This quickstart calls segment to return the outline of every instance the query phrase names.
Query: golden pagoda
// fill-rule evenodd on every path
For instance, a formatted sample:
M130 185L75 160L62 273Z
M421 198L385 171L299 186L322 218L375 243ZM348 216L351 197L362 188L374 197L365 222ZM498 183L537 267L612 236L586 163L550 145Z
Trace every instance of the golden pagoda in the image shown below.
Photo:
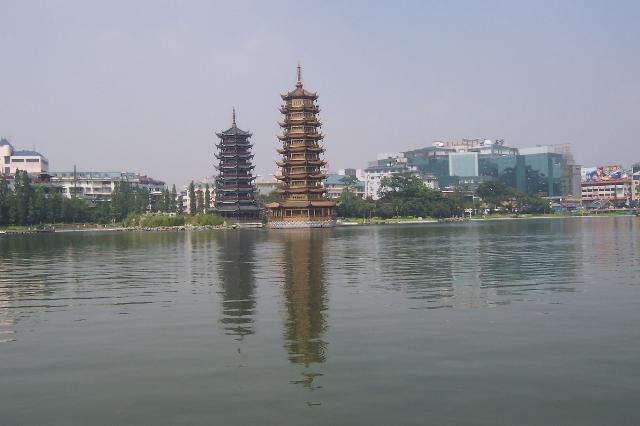
M305 90L301 81L301 70L298 64L296 89L281 96L284 103L280 109L285 119L279 123L284 132L278 137L282 142L282 149L277 150L283 157L277 164L282 172L275 177L282 182L282 187L277 190L281 196L281 200L266 205L270 227L277 228L333 227L336 223L335 211L336 203L325 198L326 190L322 183L326 177L322 169L326 163L320 156L325 150L319 143L324 137L317 129L322 126L317 116L320 110L316 102L318 98L317 93Z

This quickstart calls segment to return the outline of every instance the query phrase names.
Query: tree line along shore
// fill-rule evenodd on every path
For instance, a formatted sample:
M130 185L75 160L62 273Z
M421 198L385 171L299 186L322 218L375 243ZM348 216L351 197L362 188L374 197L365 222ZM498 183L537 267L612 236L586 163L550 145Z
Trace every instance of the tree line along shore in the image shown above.
M32 183L26 172L17 172L12 192L5 178L0 179L0 229L16 230L63 229L72 225L72 229L102 228L123 229L147 229L181 227L193 228L233 226L232 221L204 210L211 197L209 191L191 197L193 215L183 212L183 199L176 193L175 186L171 190L165 189L161 197L151 204L149 191L143 188L136 188L125 182L117 182L109 200L92 203L80 198L67 198L58 192L48 193L46 187ZM523 194L497 180L481 183L475 192L475 197L469 197L467 191L459 190L445 196L442 192L427 188L421 180L415 176L399 174L382 179L379 200L360 199L348 184L338 199L337 215L342 223L398 223L454 220L473 216L486 219L540 216L563 216L550 211L548 201L537 195ZM258 204L262 206L276 198L276 193L257 197ZM203 198L200 203L195 203L198 196ZM190 185L189 189L190 195L194 188Z

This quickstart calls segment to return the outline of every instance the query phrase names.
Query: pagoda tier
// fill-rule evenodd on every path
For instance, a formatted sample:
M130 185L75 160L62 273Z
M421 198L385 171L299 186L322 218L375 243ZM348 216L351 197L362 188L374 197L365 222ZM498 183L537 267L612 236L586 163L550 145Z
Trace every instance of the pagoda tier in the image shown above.
M235 143L233 146L245 149L249 149L253 147L253 144L247 143ZM224 153L224 149L228 149L229 145L215 144L215 148L222 149L221 154Z
M281 135L277 135L278 139L284 142L287 141L299 139L308 139L316 142L323 139L323 134L317 132L297 131L296 132L290 131L286 131Z
M254 167L251 162L253 155L250 150L254 146L250 141L251 133L238 128L236 124L235 108L233 114L232 127L225 131L216 134L221 141L215 145L219 151L215 155L219 163L215 166L219 173L216 179L215 204L215 212L223 216L233 218L237 220L259 220L260 211L255 199L255 187L253 183L254 177L252 171Z
M228 164L222 163L218 166L215 166L216 169L221 170L251 170L255 168L256 167L250 164Z
M254 192L256 189L255 185L241 184L230 184L219 181L216 187L216 191L239 192Z
M278 123L282 128L289 129L290 126L310 126L319 127L322 125L321 121L317 120L318 119L310 120L294 120L286 119L283 121Z
M326 193L326 189L324 187L312 188L306 188L286 187L282 187L284 188L276 189L275 192L280 194L291 193Z
M274 177L283 183L275 192L281 196L281 200L266 205L269 215L269 226L277 228L302 227L316 227L335 226L335 202L326 199L326 189L321 185L326 176L323 170L326 163L321 156L325 149L318 143L325 137L318 131L322 124L317 115L320 110L317 104L318 94L304 90L300 77L300 69L298 66L298 80L295 89L281 96L284 103L280 109L285 118L278 124L283 128L283 133L277 137L282 143L282 148L276 149L283 157L276 162L282 173Z
M216 181L222 182L228 184L233 184L238 181L244 181L242 182L251 181L255 179L253 175L234 173L224 172L225 176L220 176L216 178Z
M214 154L215 158L220 160L221 159L236 159L249 160L254 158L254 155L252 154L243 153L239 151L235 151L231 152L221 152L218 154Z
M326 165L326 161L321 160L305 159L286 159L282 161L276 161L276 164L280 167L284 167L296 165L299 166L322 166Z

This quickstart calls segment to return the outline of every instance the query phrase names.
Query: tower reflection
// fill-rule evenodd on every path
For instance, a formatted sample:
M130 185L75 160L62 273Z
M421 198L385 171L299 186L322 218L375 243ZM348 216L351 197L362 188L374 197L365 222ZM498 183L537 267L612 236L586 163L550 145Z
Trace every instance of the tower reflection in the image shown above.
M247 335L254 334L254 313L256 305L255 294L255 280L253 263L255 262L255 235L251 235L251 231L237 231L227 233L224 237L218 240L219 246L219 257L218 268L221 285L222 305L222 317L220 321L225 334L236 336L238 340L242 340Z
M328 305L327 288L325 278L324 252L327 238L331 230L309 229L279 231L277 237L283 244L283 289L286 317L284 329L284 344L290 362L308 368L314 364L325 363L327 354L327 342L322 339L327 327L326 313ZM315 372L302 372L303 378L290 383L301 384L308 389L316 389L321 387L313 384L314 379L322 374Z

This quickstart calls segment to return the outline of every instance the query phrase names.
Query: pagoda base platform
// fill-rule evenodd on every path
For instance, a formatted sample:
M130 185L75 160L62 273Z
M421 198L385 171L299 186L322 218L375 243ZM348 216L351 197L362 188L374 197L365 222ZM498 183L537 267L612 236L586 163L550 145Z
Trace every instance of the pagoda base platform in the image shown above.
M270 220L267 224L267 228L278 229L290 229L313 228L330 228L336 226L336 218L309 218L307 219L281 220Z

